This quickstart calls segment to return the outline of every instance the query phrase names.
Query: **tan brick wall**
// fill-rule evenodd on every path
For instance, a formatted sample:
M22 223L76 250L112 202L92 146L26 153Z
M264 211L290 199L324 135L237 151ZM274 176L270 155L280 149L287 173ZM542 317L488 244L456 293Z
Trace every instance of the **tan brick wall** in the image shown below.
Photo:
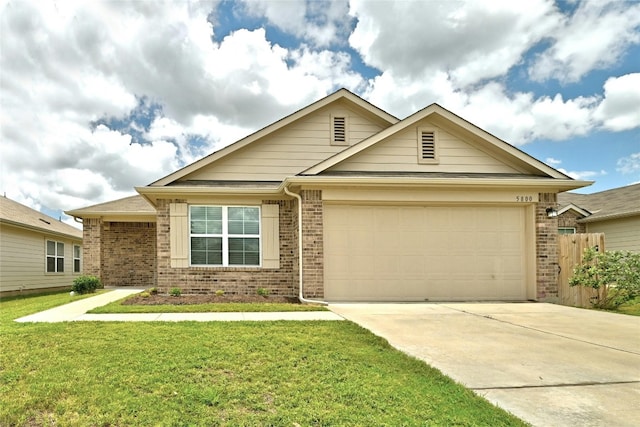
M155 277L156 267L155 263L156 241L156 223L105 222L102 235L103 249L103 282L105 286L128 286L146 288L155 286Z
M539 193L539 202L536 207L536 240L537 298L544 301L552 302L556 300L558 296L558 248L557 241L558 217L549 218L546 209L549 208L557 209L557 195L554 193Z
M184 203L186 200L172 199L170 200L158 200L157 215L157 284L160 292L165 292L174 287L178 287L185 293L213 293L218 290L223 290L226 294L249 295L255 295L258 288L267 288L272 295L297 296L298 292L297 259L297 223L294 219L297 215L297 209L293 201L264 200L265 204L274 203L279 205L280 216L279 220L280 234L280 269L247 268L239 267L203 267L171 268L170 255L170 238L169 203Z
M87 218L83 220L83 238L82 269L83 274L96 276L102 278L102 249L101 240L103 224L102 219L96 218Z
M303 239L303 283L304 297L309 298L324 298L324 264L323 223L323 214L322 191L318 190L304 190L301 192L302 202L302 221L303 225L302 229Z
M569 210L558 216L558 227L572 227L576 229L576 233L586 233L586 224L578 223L577 220L583 218L583 216L579 214L572 210Z
M155 223L135 223L105 222L100 219L83 219L83 274L94 275L100 278L104 286L129 286L149 288L155 285L155 262L156 232Z

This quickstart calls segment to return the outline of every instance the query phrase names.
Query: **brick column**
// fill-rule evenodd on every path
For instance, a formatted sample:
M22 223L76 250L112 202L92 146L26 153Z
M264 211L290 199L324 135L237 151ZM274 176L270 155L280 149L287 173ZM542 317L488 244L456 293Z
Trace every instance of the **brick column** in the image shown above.
M536 257L537 279L537 299L549 302L555 302L558 297L558 246L557 241L558 231L558 217L549 217L545 209L550 208L557 209L557 194L553 193L539 193L539 202L536 207Z
M102 269L103 259L102 239L103 221L101 218L85 218L83 221L83 251L82 256L83 274L96 276L102 279L103 273Z
M321 190L303 190L300 194L302 198L303 270L303 279L304 297L309 298L324 298L324 268L323 245L323 213L322 194Z

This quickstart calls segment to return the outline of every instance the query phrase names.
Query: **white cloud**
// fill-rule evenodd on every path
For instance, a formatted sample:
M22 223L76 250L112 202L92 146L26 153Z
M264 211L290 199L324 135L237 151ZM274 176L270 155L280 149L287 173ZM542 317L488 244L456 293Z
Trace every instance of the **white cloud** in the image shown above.
M562 168L557 169L564 174L569 176L574 179L579 180L593 180L598 177L607 175L607 172L605 170L595 171L568 171Z
M285 32L307 41L317 47L325 47L342 42L341 36L346 37L350 28L350 21L347 17L348 9L348 1L344 0L306 1L279 1L257 0L243 0L241 11L256 17L264 18L272 25Z
M640 3L614 0L580 1L574 15L563 20L562 24L553 29L550 35L553 41L551 47L540 54L529 70L530 76L536 80L544 80L554 78L564 82L575 82L590 71L607 67L618 61L629 45L640 43Z
M617 164L617 171L618 171L624 174L640 174L640 152L636 153L633 153L626 157L618 159Z
M559 165L562 164L562 161L554 158L552 157L548 157L547 159L546 157L545 163L546 163L554 167Z
M622 76L609 78L604 85L604 98L598 107L595 112L595 116L602 122L602 126L606 129L614 131L620 131L632 129L640 126L640 73L633 73Z
M350 12L359 21L349 40L351 45L361 54L366 63L400 78L419 80L439 70L446 70L452 82L458 87L464 87L506 74L510 68L521 62L523 54L544 37L556 26L560 18L551 1L541 0L523 2L517 1L428 2L418 1L376 2L357 0L351 2ZM399 31L399 17L403 17L401 27Z

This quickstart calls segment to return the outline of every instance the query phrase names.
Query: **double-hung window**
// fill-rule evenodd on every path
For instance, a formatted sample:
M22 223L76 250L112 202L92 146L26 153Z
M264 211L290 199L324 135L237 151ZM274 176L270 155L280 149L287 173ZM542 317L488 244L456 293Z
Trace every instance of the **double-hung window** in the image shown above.
M190 206L190 253L191 265L200 266L260 266L260 208L249 206Z
M46 272L51 273L59 273L64 272L64 243L48 240L46 242Z

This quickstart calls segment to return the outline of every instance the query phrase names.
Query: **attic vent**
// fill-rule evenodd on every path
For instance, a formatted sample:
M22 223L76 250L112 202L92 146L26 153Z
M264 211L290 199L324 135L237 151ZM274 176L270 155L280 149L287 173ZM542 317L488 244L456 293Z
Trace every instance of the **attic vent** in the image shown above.
M418 129L418 140L419 162L422 163L438 163L437 146L437 134L435 130L431 129L426 129Z
M347 144L347 118L343 116L332 116L332 128L331 143L338 145Z

